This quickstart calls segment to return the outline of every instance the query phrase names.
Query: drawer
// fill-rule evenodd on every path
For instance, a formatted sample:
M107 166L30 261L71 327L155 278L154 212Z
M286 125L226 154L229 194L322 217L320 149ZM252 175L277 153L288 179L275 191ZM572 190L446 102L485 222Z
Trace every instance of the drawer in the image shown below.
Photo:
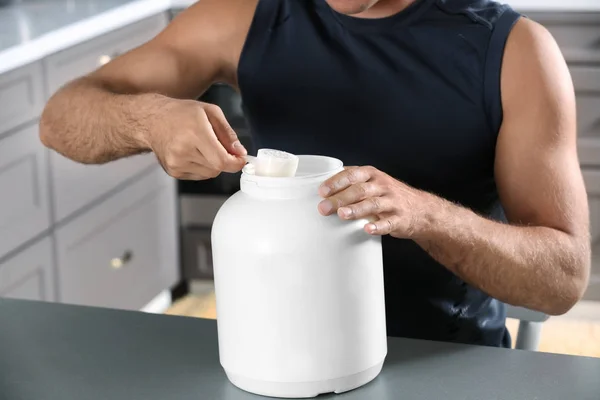
M56 221L61 221L96 200L107 194L111 191L158 162L152 153L125 158L110 163L99 165L86 165L77 163L55 152L50 152L50 177L53 189L52 193L53 199L54 216Z
M175 180L171 179L162 169L157 167L124 190L115 194L101 204L56 231L59 282L61 288L60 301L66 303L124 309L139 310L163 290L167 289L177 282L179 277L178 238Z
M596 13L536 12L529 13L525 12L527 16L545 26L555 39L568 63L600 63L600 13Z
M94 71L114 57L130 50L150 40L166 27L168 21L166 13L160 14L122 28L51 55L45 59L45 65L47 88L47 92L50 96L66 83L76 78Z
M600 63L596 66L570 66L570 71L575 89L576 93L587 94L594 93L598 96L600 96Z
M55 301L55 288L53 258L51 241L49 237L45 238L29 247L19 254L0 264L0 297L28 300L49 301Z
M8 136L0 139L0 258L10 251L39 234L48 228L50 223L47 176L47 160L48 150L40 143L37 124L32 124L15 132Z
M34 120L39 117L44 105L44 89L42 79L42 68L40 63L34 63L0 75L0 137L8 131L27 122Z
M56 221L60 221L108 193L129 179L157 162L152 153L128 158L102 165L85 165L74 162L55 152L51 152L50 157L54 212ZM160 14L86 42L50 56L45 61L49 95L53 93L68 81L93 71L110 56L125 52L150 40L164 28L168 22L165 14Z
M578 93L576 101L577 105L578 144L578 152L581 166L600 166L600 93Z
M586 185L590 214L590 226L592 249L592 262L590 282L587 290L584 296L584 300L591 300L600 301L600 169L583 169L582 171Z

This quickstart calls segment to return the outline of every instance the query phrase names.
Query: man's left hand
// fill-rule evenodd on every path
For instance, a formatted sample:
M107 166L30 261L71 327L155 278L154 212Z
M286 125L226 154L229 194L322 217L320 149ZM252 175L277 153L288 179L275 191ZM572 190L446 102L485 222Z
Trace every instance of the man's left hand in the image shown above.
M349 167L324 182L319 189L319 193L324 199L318 206L319 212L325 216L337 213L340 218L347 220L367 219L372 222L365 224L365 231L370 234L383 235L389 234L397 238L416 238L425 231L432 218L432 213L442 205L441 199L431 194L413 188L393 178L387 174L373 167L367 166L360 167Z

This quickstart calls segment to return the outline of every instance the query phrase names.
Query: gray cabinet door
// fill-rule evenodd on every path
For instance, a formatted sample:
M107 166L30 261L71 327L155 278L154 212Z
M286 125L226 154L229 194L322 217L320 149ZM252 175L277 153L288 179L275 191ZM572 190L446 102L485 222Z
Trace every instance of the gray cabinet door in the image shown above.
M527 16L545 26L555 39L560 47L566 59L570 63L600 63L600 13L596 12L582 13L584 12L529 12L522 10Z
M10 72L0 75L0 138L9 131L38 117L43 107L44 101L44 96L42 78L42 69L40 63L34 63Z
M150 40L168 25L168 17L166 13L162 13L129 25L48 56L44 61L46 75L47 95L50 96L66 83L78 77L88 74L117 56L138 46Z
M47 150L39 140L37 124L32 124L0 140L0 258L15 248L23 244L48 228L50 223L49 211L47 175Z
M592 270L589 287L584 297L585 300L589 300L600 301L600 169L596 170L590 169L584 169L583 172L587 190L590 212L590 222L592 250Z
M577 104L578 145L578 153L581 166L600 166L600 92L578 92L576 100Z
M109 192L156 162L154 155L148 154L123 159L103 165L83 165L72 161L53 151L50 156L54 214L57 221L61 221ZM52 55L44 60L48 95L52 94L68 81L91 72L112 58L150 40L162 30L168 23L167 13L162 13L85 42Z
M22 251L22 252L0 264L0 297L29 300L50 301L55 301L55 289L54 272L51 241L49 237L45 238Z
M573 82L576 92L584 94L596 94L600 96L600 62L596 64L584 65L572 65L569 67Z
M50 176L52 184L53 205L55 222L59 222L81 210L86 206L98 199L109 194L112 190L123 184L157 162L154 154L147 154L130 157L102 165L83 165L70 160L55 152L50 152Z
M178 240L175 182L158 166L150 171L133 184L57 230L56 234L60 291L60 301L67 303L125 309L139 310L163 290L170 288L179 279Z

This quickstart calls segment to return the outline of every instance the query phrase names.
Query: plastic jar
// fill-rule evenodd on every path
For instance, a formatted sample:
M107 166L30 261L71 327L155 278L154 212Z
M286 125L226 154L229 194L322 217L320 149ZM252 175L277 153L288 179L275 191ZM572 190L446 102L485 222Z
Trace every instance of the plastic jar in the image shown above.
M316 210L320 200L318 189L320 184L343 169L342 161L333 158L320 156L299 156L297 176L290 178L254 176L245 168L241 177L241 190L227 200L217 214L212 227L212 244L220 362L231 382L242 390L262 395L278 397L311 397L330 392L340 393L362 386L375 378L381 370L387 351L381 237L368 235L363 228L368 221L343 221L336 215L325 217Z

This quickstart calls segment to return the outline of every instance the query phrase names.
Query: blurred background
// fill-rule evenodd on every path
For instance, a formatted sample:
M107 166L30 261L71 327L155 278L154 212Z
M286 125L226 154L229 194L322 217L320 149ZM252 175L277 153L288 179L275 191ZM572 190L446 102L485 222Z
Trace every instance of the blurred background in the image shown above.
M0 0L0 297L27 299L181 315L203 318L216 318L210 239L211 225L216 213L225 200L239 189L239 174L224 174L214 180L203 182L176 181L165 174L151 153L99 166L80 165L44 148L38 139L38 121L45 102L64 83L92 71L113 58L149 40L164 28L174 16L195 1L187 0ZM576 88L579 132L578 149L589 197L593 250L593 267L590 285L583 300L569 314L548 319L514 314L507 323L514 339L522 319L536 335L534 348L539 351L600 357L600 247L598 243L600 218L600 0L508 0L514 8L546 26L558 42L568 62ZM251 154L257 152L244 116L240 96L228 86L214 85L199 100L219 105Z

